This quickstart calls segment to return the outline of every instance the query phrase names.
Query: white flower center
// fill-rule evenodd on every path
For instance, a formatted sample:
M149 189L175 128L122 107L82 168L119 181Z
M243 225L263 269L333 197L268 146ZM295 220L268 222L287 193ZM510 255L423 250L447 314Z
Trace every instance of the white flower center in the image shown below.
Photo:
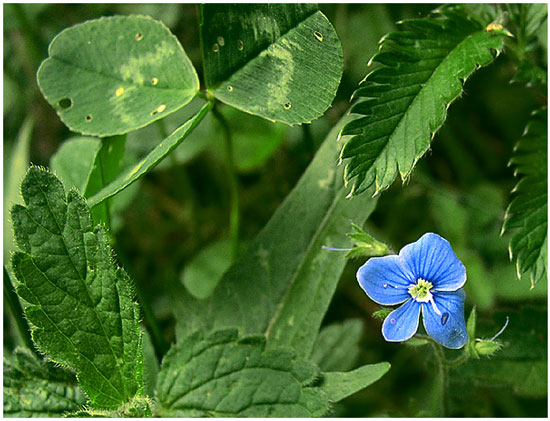
M416 283L410 286L408 290L409 294L418 302L432 302L433 296L430 290L433 286L433 284L421 278L419 278Z

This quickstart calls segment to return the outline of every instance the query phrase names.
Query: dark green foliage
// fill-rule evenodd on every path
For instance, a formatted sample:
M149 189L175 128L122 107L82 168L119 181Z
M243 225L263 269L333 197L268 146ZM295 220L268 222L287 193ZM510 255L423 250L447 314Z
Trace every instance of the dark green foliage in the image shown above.
M86 402L86 396L77 383L74 375L61 369L46 361L41 361L29 351L24 349L16 349L13 355L4 355L3 382L4 388L3 403L5 416L12 417L61 417L82 407Z
M537 111L526 128L524 135L515 147L515 153L510 164L515 166L515 175L522 177L512 192L515 196L508 206L502 232L511 230L515 233L510 242L510 257L515 258L517 267L517 274L520 279L523 274L528 273L533 287L540 279L547 276L547 239L548 223L547 219L548 203L547 133L547 109Z
M342 129L341 136L352 136L342 148L341 159L350 159L346 166L345 181L353 183L350 195L357 195L374 184L376 193L388 188L399 173L403 180L407 179L417 161L428 149L434 135L444 122L449 105L461 94L463 82L478 68L489 64L502 48L503 37L507 33L502 28L490 31L471 18L459 7L447 7L428 18L402 21L399 25L400 31L387 34L383 39L379 51L370 60L381 65L366 76L360 87L354 93L353 98L360 100L349 111L362 117L349 123Z

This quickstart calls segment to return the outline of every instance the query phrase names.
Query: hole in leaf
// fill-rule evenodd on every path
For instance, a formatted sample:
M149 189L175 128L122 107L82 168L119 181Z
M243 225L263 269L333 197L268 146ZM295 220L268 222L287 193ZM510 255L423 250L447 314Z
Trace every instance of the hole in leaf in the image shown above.
M157 79L159 78L153 77L151 80L151 84L153 85L157 85L159 80Z
M241 51L244 49L244 44L242 40L238 40L237 43L237 48L240 52Z
M94 117L90 114L89 114L85 117L85 121L87 122L91 122L93 118Z
M219 46L223 47L225 45L225 41L223 37L219 36L218 35L217 39Z
M315 30L314 35L318 41L322 42L323 41L323 37L322 33L318 32L320 31L316 31Z
M63 98L58 101L58 105L61 109L66 110L72 107L73 103L71 99L67 97L65 98Z
M227 86L227 91L232 92L233 91L233 87L230 85Z
M289 110L291 107L292 106L290 102L288 102L284 104L284 109Z
M144 37L143 34L138 32L139 33L136 33L135 37L136 41L141 41L143 38Z
M152 111L150 115L153 116L154 116L159 113L163 112L166 108L166 106L165 104L161 104L158 108Z
M212 47L212 51L216 53L219 52L219 46L216 42Z

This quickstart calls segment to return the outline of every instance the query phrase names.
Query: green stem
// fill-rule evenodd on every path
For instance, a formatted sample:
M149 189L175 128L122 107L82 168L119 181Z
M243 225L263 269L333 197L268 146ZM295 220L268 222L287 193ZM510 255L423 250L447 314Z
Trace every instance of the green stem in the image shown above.
M4 289L4 299L6 300L11 313L16 324L17 329L24 345L29 349L39 356L39 355L32 341L29 327L24 316L23 310L10 278L9 274L5 266L3 267Z
M445 417L446 407L446 400L447 378L447 367L445 364L445 357L442 349L440 345L432 341L432 345L434 352L435 357L437 362L439 374L439 385L440 389L439 398L439 417Z
M239 226L240 222L239 209L239 188L234 165L233 154L233 148L230 128L225 118L219 111L215 105L213 111L213 115L221 125L223 131L225 144L225 155L227 171L229 176L231 197L230 222L231 258L233 262L236 258L238 253L239 237Z

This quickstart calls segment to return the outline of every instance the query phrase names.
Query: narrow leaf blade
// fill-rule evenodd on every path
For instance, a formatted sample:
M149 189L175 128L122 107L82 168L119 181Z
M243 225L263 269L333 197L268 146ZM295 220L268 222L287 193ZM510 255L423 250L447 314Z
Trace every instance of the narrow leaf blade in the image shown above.
M134 302L131 282L125 272L114 264L107 234L101 226L93 230L90 214L82 197L73 189L66 195L61 183L53 174L37 167L30 167L22 185L22 192L26 207L16 205L12 211L16 239L20 250L12 256L13 269L18 281L17 292L29 304L24 310L31 327L33 340L38 348L56 362L70 367L76 371L80 383L94 405L107 408L116 407L143 390L142 374L141 335L138 304Z
M89 206L93 207L116 194L129 186L151 170L157 165L185 139L193 130L213 106L212 102L207 102L198 113L173 132L173 133L158 144L151 152L135 165L122 172L119 176L93 196L88 199Z
M113 16L85 22L66 29L56 36L49 46L49 56L41 65L37 74L38 84L45 98L56 110L61 119L71 130L89 135L108 136L125 133L142 127L177 110L190 102L199 90L199 80L191 62L178 41L164 24L144 16Z
M361 116L343 128L341 136L351 136L342 149L341 158L348 159L345 174L346 183L353 182L350 195L357 195L374 184L377 193L388 188L399 173L403 181L409 177L415 164L429 148L431 140L445 120L448 106L462 93L462 83L478 68L493 62L493 51L500 52L507 32L503 29L497 30L487 30L463 12L460 6L441 8L433 17L400 22L401 31L387 34L382 40L379 51L370 61L382 64L368 75L352 97L358 100L350 112Z

